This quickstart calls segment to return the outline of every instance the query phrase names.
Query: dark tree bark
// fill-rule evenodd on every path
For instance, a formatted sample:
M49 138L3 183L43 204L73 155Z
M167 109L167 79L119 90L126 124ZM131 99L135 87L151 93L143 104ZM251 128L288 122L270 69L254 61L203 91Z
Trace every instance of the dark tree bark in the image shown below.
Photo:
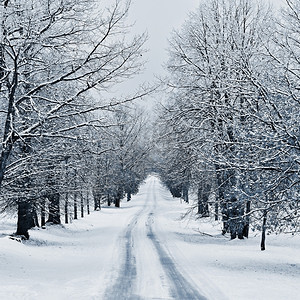
M215 201L215 207L214 205L215 209L214 215L215 217L215 221L218 221L219 209L219 205L217 201Z
M229 222L228 209L228 203L225 202L225 199L221 204L222 216L222 220L223 224L222 233L224 236L229 230L229 225L228 220Z
M6 67L5 63L4 52L3 45L0 45L0 92L2 88L2 79L4 79L6 74Z
M131 192L127 192L127 201L130 201L131 199Z
M68 189L65 194L64 214L65 220L65 224L68 224L69 222L69 194ZM67 184L69 181L69 172L68 161L70 157L68 154L66 157L65 155L65 180Z
M206 184L203 183L203 182L199 185L198 190L198 213L200 216L201 217L208 217L209 215L209 208L208 203L210 191L210 185Z
M261 245L261 251L264 251L265 249L265 245L266 233L265 235L266 229L267 213L266 209L263 214L263 219L262 230Z
M233 194L232 189L237 185L235 170L229 169L225 170L221 170L216 166L217 173L218 193L218 199L220 203L222 214L223 227L222 232L223 235L229 231L231 235L231 239L235 239L237 236L239 239L243 239L243 233L244 219L243 221L244 214L244 210L241 203L240 203L235 195L231 195L230 199L228 195L226 199L225 197L226 194Z
M34 225L33 213L32 208L31 202L25 199L21 200L21 198L18 202L18 215L17 228L16 235L18 235L22 236L26 239L29 239L29 235L28 230L32 228Z
M87 191L86 199L87 205L87 213L89 216L90 212L90 208L89 197L89 192Z
M15 70L12 84L7 83L10 90L8 100L9 100L8 105L5 124L4 127L4 133L2 141L3 141L2 145L2 149L0 159L0 187L1 187L3 179L4 179L4 175L9 158L13 147L14 142L18 139L17 138L12 130L14 122L15 116L14 100L16 88L17 87L18 77L16 70Z
M220 166L216 165L215 167L216 171L217 182L218 190L216 202L220 204L221 211L222 215L222 220L223 224L222 233L224 235L227 233L229 228L228 223L228 204L225 200L225 186L224 182L226 181L225 175L226 175L224 170L222 170Z
M181 198L182 194L182 188L179 186L169 186L169 189L171 193L174 198Z
M249 232L250 218L249 213L250 215L251 207L251 201L247 201L246 206L246 214L244 227L243 232L243 236L247 238L249 237Z
M111 200L110 195L108 192L107 199L108 206L111 206Z
M3 179L4 179L4 175L6 168L8 160L12 150L13 143L10 138L10 140L8 140L6 144L4 149L2 150L0 160L0 187L1 187Z
M100 193L98 191L94 190L93 191L94 204L94 208L95 212L97 210L101 210L100 195Z
M80 201L81 207L81 218L84 218L84 200L83 193L81 193L81 203Z
M41 204L41 226L44 227L46 223L46 198L44 197Z
M119 187L117 191L117 194L115 200L115 207L120 207L121 200L123 197L123 191L122 187Z
M120 206L120 202L121 202L119 198L116 198L115 201L115 207L119 208Z
M77 206L77 194L75 191L74 196L74 219L78 219Z
M183 200L187 203L189 203L189 191L188 184L183 184L182 195L183 193Z
M69 222L68 209L69 201L68 196L69 198L68 192L66 192L65 199L64 211L65 219L65 224L68 224Z
M118 208L120 207L120 203L121 201L120 196L116 196L115 201L115 207L119 207Z
M47 222L51 223L56 225L61 224L60 215L60 197L59 193L53 193L48 196L49 202L49 216Z
M34 222L33 225L33 227L39 227L38 215L35 207L33 207L32 214L33 218L32 216Z
M238 239L244 239L245 224L244 215L245 210L244 209L244 203L240 202L242 201L237 201L237 231Z
M18 214L17 235L23 235L25 238L29 238L28 230L38 225L38 218L35 205L34 203L34 199L30 198L25 198L26 196L22 199L18 199ZM28 168L23 169L23 177L18 182L18 186L24 188L24 194L27 194L28 189L32 188L32 183L29 172ZM26 158L31 152L31 145L30 147L31 142L30 138L27 138L18 145L18 150L22 158ZM26 217L29 220L25 220Z
M228 202L227 212L228 218L228 224L231 236L231 239L235 239L237 236L240 240L244 238L243 234L244 224L243 216L244 214L244 210L241 203L235 198L237 197L231 197L230 202Z
M13 145L18 138L14 131L14 124L16 111L15 110L15 95L19 80L18 75L18 70L16 60L15 62L13 71L12 81L6 80L6 84L9 91L7 99L8 99L8 105L5 119L4 132L2 142L2 149L0 157L0 187L1 187L4 177L5 172L10 155L12 151ZM6 71L7 67L4 58L4 50L2 45L0 45L1 49L0 66L2 77L6 75Z

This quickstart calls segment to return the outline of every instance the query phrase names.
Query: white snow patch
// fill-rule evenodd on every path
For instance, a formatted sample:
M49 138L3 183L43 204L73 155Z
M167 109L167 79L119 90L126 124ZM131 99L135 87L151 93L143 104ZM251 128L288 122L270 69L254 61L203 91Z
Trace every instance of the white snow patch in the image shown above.
M44 229L30 230L31 240L21 243L10 239L7 235L14 232L16 220L0 219L0 299L104 299L106 288L113 285L119 274L123 259L122 242L119 238L127 227L130 221L145 204L149 190L149 185L155 183L155 194L157 205L155 209L153 228L159 241L176 264L177 268L188 281L193 282L208 299L270 299L274 300L289 299L299 299L300 289L300 236L280 235L267 235L267 251L260 252L260 236L252 236L248 239L231 241L221 235L219 226L211 226L208 222L191 219L180 220L180 216L188 209L187 205L171 197L169 193L160 183L158 178L153 176L148 178L138 194L129 202L122 203L122 208L107 207L84 218L63 226L51 226ZM147 237L146 225L147 221L146 214L142 214L132 232L137 270L137 295L144 299L170 299L168 281L153 245ZM201 235L200 230L213 236Z

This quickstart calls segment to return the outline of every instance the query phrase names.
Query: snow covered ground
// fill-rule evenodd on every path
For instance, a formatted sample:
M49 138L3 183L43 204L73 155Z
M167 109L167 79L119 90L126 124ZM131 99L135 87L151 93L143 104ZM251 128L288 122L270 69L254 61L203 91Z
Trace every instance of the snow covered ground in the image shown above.
M122 203L122 208L107 207L69 225L32 230L30 241L20 243L9 239L7 235L15 231L15 223L4 219L0 220L0 299L104 299L111 300L134 299L242 299L300 299L300 238L285 235L267 236L267 251L261 252L259 248L259 235L242 241L237 240L231 241L219 234L219 228L206 223L189 219L179 220L188 207L177 199L172 198L156 176L149 176L145 183L141 186L140 191L129 203ZM202 235L197 231L205 232L213 236Z

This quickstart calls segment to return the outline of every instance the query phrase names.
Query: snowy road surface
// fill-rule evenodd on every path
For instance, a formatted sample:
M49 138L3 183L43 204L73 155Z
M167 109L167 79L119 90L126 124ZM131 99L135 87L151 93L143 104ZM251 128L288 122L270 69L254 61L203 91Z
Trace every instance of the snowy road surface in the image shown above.
M121 208L107 207L88 216L64 226L51 226L44 229L30 230L31 239L23 244L11 240L6 236L15 230L15 220L0 218L0 300L70 299L87 300L170 299L187 300L198 299L269 300L299 300L300 290L300 238L285 235L267 236L267 251L263 252L259 250L259 236L252 235L248 240L237 240L231 241L220 234L220 228L217 223L212 226L210 222L187 218L183 220L179 219L189 206L172 197L156 176L149 176L131 202L124 201ZM199 231L208 233L212 236L201 235Z
M123 250L124 254L124 262L114 285L106 290L105 299L142 299L146 298L157 299L185 299L196 300L206 299L198 290L196 286L192 281L187 279L179 270L174 260L165 247L164 242L164 235L163 228L155 227L155 220L158 208L157 203L157 194L160 190L160 183L156 177L152 177L147 182L146 191L146 196L141 204L141 209L135 214L121 238L124 242Z

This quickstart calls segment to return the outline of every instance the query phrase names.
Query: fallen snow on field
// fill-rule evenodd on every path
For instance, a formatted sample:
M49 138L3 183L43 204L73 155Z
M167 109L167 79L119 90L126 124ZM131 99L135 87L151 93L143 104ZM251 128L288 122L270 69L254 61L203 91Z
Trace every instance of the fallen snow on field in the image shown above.
M21 243L9 239L7 235L14 231L15 222L3 218L0 222L0 299L106 299L110 300L139 299L299 299L300 289L300 238L285 235L267 236L267 250L262 253L259 249L259 236L254 236L242 241L236 240L232 241L220 235L219 226L212 226L207 222L196 221L191 218L180 220L181 216L189 207L172 198L156 176L150 176L141 187L139 193L129 202L122 203L122 208L107 207L71 224L43 229L30 230L31 240ZM198 231L210 234L204 236Z

